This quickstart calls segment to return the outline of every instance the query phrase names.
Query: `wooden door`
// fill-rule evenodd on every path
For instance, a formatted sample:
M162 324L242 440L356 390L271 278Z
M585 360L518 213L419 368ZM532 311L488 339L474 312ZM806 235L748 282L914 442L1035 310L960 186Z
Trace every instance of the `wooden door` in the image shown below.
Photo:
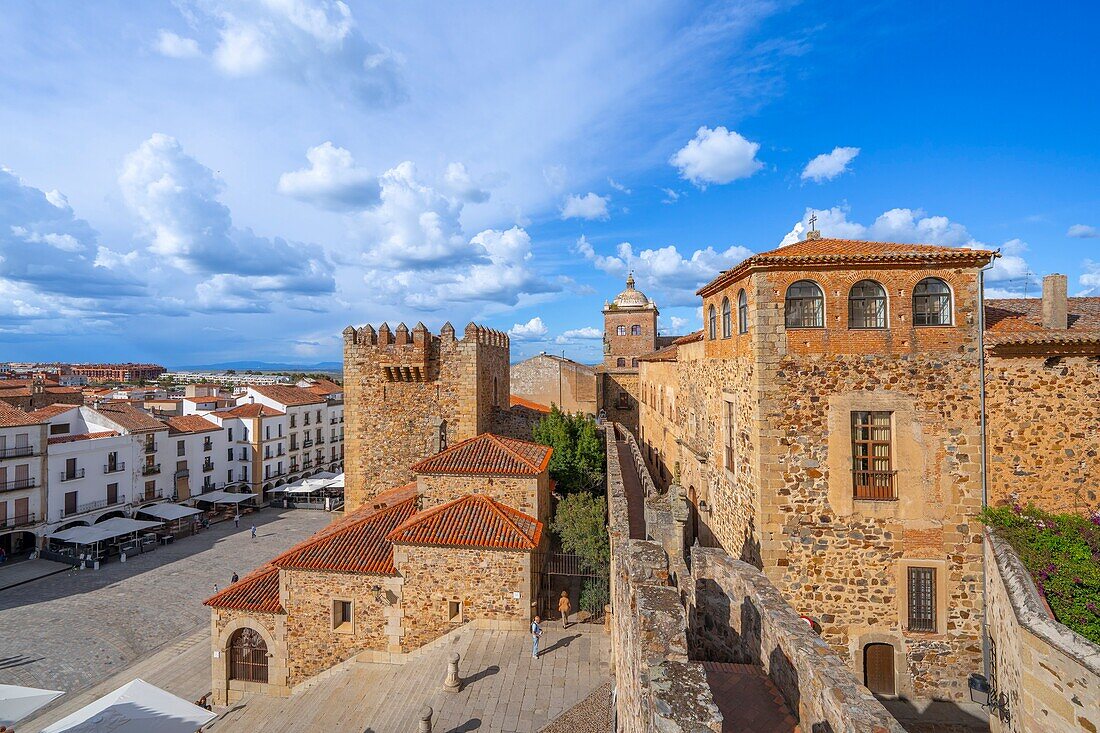
M119 503L118 490L118 483L109 483L107 486L107 505L113 505Z
M896 695L894 672L894 648L891 644L879 643L865 645L864 652L864 664L865 684L872 693L879 695Z
M66 492L64 499L64 508L65 516L69 516L76 513L77 509L77 491Z
M29 514L29 498L20 498L15 500L15 519L17 523L29 523L30 519Z

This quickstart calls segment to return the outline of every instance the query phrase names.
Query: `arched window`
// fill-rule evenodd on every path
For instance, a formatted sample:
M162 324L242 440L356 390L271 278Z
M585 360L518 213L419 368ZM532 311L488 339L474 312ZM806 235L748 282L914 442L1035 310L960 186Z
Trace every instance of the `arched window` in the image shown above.
M808 280L801 280L792 284L787 290L785 304L785 328L824 328L824 298L822 290L815 282Z
M246 627L235 631L231 638L229 648L229 679L252 682L268 683L268 656L266 643L257 631Z
M729 338L732 334L731 309L731 305L728 298L723 298L722 305L722 338Z
M743 334L748 332L748 312L747 295L744 289L739 291L738 300L738 332Z
M631 362L631 365L633 368L637 368L639 363L637 358L633 358Z
M641 326L636 324L631 326L631 336L641 336Z
M849 311L848 327L852 329L883 329L887 327L887 299L886 292L880 284L872 280L863 280L853 285L849 293L848 303Z
M616 362L616 366L619 367L625 367L626 365L626 359L622 357L619 357Z
M438 450L441 451L447 449L447 424L445 420L440 422L438 430Z
M915 326L937 326L952 325L952 315L951 292L947 284L939 278L930 277L922 280L915 287L913 293L913 322Z
M708 335L710 340L716 339L717 327L717 319L715 306L711 305L708 311Z
M626 329L625 325L618 325L615 333L619 336L626 336Z

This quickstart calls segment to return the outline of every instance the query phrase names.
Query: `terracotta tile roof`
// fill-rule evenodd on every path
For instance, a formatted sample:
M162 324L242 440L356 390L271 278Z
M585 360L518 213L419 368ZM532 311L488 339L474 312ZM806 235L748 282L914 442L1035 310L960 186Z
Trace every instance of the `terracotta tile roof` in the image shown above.
M401 486L392 488L375 495L370 501L372 506L375 510L379 510L417 496L417 484L415 481Z
M304 389L318 395L326 395L343 393L344 389L343 387L329 380L317 380Z
M11 405L6 402L0 401L0 427L10 427L23 426L43 423L45 418L36 418L26 412Z
M271 565L264 565L203 602L206 606L264 613L286 614L280 603L279 592L279 569Z
M229 410L217 412L216 415L243 418L268 417L276 417L285 415L286 414L271 407L263 405L259 403L247 403L235 407Z
M547 413L551 413L551 407L513 394L514 395L510 395L510 406L512 407L519 406L540 412Z
M281 569L321 570L389 575L396 574L391 543L385 537L416 511L416 498L412 497L380 510L369 507L363 507L275 558L271 564Z
M673 343L676 345L682 345L702 341L703 339L703 330L701 329L678 338Z
M1055 344L1100 344L1100 297L1067 298L1067 329L1048 329L1042 325L1042 298L1014 299L992 299L985 301L985 325L988 344L1001 346Z
M121 435L118 431L99 431L93 432L64 436L52 437L48 438L48 444L52 445L101 438L114 437Z
M158 419L126 403L101 403L95 410L130 432L135 433L151 432L166 429L165 424Z
M216 431L221 430L220 426L207 420L200 416L196 415L186 415L169 417L163 421L168 425L170 435L181 434L189 434Z
M751 270L783 266L791 267L848 264L876 264L880 263L909 264L983 264L996 255L995 251L946 246L819 238L811 240L804 240L766 252L750 256L730 270L725 271L709 283L698 290L697 294L705 297L718 291Z
M214 396L208 397L185 397L181 399L193 403L199 403L216 402L220 399L224 400L229 398L221 398Z
M423 474L481 474L504 475L536 475L547 469L552 451L550 447L516 439L485 433L461 442L435 455L418 462L411 467L412 472Z
M495 501L485 494L469 494L458 499L413 515L392 531L386 538L394 544L408 544L534 551L538 548L543 528L542 523L524 513Z
M678 351L678 346L675 344L638 357L638 362L673 362L677 361Z
M321 404L325 401L319 395L302 388L277 385L249 385L252 390L285 406L299 406L311 404Z
M0 380L0 390L12 389L29 388L34 384L35 380L29 379L12 379ZM47 379L42 382L45 387L58 387L59 385L57 381Z
M38 420L48 420L70 410L79 409L80 405L54 403L56 404L47 405L31 412L30 416Z

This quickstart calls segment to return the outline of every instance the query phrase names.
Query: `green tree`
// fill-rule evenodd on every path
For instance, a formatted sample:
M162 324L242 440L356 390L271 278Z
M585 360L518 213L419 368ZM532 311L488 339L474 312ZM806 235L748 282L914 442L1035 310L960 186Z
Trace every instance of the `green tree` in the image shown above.
M601 489L604 475L604 442L594 421L580 413L572 414L564 413L554 404L550 413L540 420L533 429L534 441L553 448L549 469L551 477L556 481L560 491L565 494L581 491L593 492Z
M606 526L607 503L604 497L585 492L565 496L559 503L550 527L560 539L563 550L580 556L587 570L596 573L606 573L610 559L610 544Z

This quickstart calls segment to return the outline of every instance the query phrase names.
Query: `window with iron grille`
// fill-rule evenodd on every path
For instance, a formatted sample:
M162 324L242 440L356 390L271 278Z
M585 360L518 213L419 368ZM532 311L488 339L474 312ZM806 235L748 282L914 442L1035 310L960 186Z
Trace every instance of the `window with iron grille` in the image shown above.
M892 413L885 411L857 411L851 413L852 437L853 481L854 497L861 499L895 499L895 471L892 465L891 432Z
M822 290L815 282L808 280L801 280L794 283L788 288L785 301L785 328L824 328L824 296Z
M921 631L930 632L936 630L935 607L935 568L911 567L908 570L908 630L913 631Z
M885 329L887 325L887 297L884 289L880 284L872 280L864 280L854 284L849 293L849 321L848 325L850 329Z
M734 472L736 463L736 417L735 406L732 401L724 401L725 409L725 466L728 471Z
M951 324L951 294L950 289L944 281L938 278L925 278L918 283L913 292L913 322L915 326L942 326Z

